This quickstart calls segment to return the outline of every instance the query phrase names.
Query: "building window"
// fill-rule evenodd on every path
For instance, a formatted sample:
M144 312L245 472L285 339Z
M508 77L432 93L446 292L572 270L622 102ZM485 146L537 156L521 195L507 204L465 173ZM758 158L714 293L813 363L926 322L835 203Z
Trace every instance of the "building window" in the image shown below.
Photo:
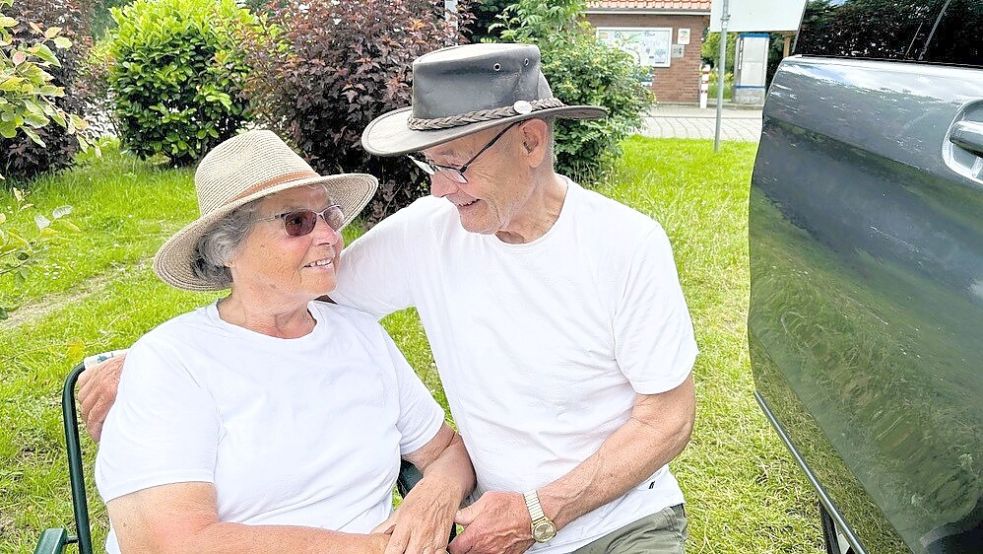
M604 43L618 48L632 55L642 67L670 67L673 28L607 27L597 27L597 36Z

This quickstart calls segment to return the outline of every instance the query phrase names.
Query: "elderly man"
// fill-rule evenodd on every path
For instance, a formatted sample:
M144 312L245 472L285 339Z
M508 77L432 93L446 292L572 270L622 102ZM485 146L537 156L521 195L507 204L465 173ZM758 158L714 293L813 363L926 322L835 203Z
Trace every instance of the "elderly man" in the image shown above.
M698 350L665 232L653 219L582 187L553 171L553 119L603 117L602 108L565 105L554 97L540 70L539 50L531 45L483 44L447 48L423 56L414 63L413 106L377 117L362 134L363 145L371 154L404 155L431 176L431 194L380 223L344 251L334 300L380 316L415 306L424 324L453 416L472 458L478 479L477 500L455 516L465 530L447 547L451 553L683 552L686 525L682 494L667 465L688 444L696 406L691 370ZM108 365L82 388L83 409L98 426L117 373ZM403 537L393 537L386 552L403 551Z

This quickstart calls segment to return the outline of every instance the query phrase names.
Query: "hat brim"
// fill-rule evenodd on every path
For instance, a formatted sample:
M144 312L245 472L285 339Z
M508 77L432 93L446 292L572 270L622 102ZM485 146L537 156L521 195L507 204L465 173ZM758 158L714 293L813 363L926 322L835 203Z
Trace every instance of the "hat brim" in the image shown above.
M187 225L175 234L159 248L153 260L153 269L159 278L170 285L180 289L194 291L213 291L227 289L228 285L220 286L197 277L192 270L193 251L198 240L211 226L237 208L257 199L301 186L326 185L333 201L340 205L345 216L342 228L358 215L375 193L378 183L375 177L365 174L336 174L336 175L312 177L290 181L271 187L244 197L219 208Z
M525 114L521 114L444 129L419 131L408 128L408 121L412 114L412 107L403 108L382 115L371 122L363 132L361 140L363 148L371 154L381 156L393 156L421 151L479 131L506 123L527 119L551 117L574 119L599 119L607 116L607 110L598 106L564 106L539 110Z

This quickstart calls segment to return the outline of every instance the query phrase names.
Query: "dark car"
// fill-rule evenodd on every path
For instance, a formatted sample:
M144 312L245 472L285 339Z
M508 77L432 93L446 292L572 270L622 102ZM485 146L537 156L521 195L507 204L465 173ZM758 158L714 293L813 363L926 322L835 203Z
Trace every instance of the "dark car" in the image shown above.
M818 493L829 553L983 553L983 152L983 0L892 1L872 0L809 1L792 57L783 60L769 88L750 195L751 296L748 326L752 366L760 405Z

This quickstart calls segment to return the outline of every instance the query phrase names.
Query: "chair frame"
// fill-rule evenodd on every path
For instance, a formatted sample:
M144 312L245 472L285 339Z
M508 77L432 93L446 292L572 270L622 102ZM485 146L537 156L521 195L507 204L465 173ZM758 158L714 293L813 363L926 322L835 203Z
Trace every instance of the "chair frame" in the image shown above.
M63 551L68 544L78 544L80 554L93 554L92 543L84 476L82 455L74 390L79 376L85 369L84 363L79 363L71 371L66 379L62 393L62 403L63 421L66 441L73 510L77 535L71 535L67 528L50 528L43 531L34 554L55 554Z

